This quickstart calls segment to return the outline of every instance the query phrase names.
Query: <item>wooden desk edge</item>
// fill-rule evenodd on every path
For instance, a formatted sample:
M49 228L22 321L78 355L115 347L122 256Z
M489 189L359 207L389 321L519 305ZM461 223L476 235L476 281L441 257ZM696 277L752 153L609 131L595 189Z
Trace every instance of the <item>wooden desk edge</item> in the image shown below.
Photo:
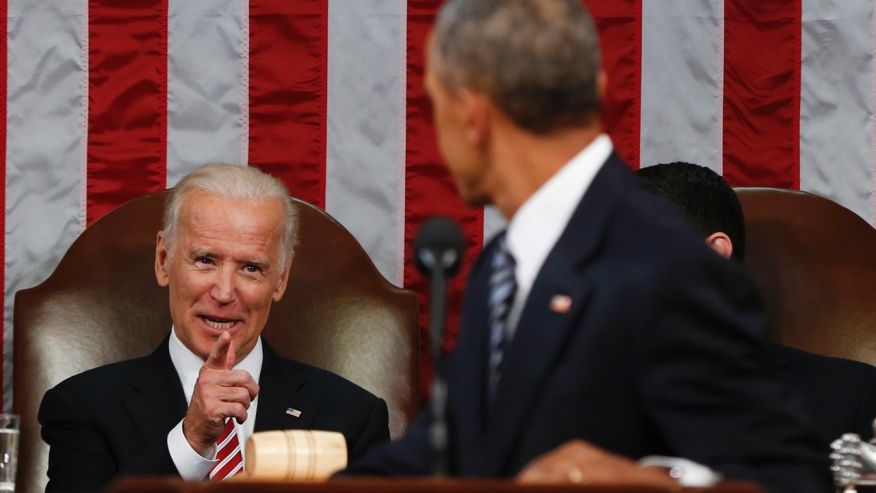
M293 491L297 493L356 493L366 491L393 493L406 493L410 492L425 493L563 493L567 492L586 493L696 493L700 492L717 493L765 493L763 489L754 483L737 481L730 481L711 488L684 488L672 491L662 488L625 485L603 486L591 486L567 484L561 485L523 485L504 480L483 479L379 478L347 478L323 482L274 482L249 480L225 482L186 482L177 478L131 477L119 480L110 486L108 493L277 493Z

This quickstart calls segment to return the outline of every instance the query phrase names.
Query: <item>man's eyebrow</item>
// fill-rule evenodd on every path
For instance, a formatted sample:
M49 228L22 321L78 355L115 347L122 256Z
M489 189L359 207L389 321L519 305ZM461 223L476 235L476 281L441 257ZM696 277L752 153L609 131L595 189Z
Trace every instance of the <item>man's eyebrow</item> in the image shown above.
M205 257L213 257L214 255L212 252L206 249L198 248L193 248L189 254L192 258Z
M254 265L258 267L263 270L267 270L271 264L269 260L259 260L251 259L249 260L244 260L242 263L245 265Z

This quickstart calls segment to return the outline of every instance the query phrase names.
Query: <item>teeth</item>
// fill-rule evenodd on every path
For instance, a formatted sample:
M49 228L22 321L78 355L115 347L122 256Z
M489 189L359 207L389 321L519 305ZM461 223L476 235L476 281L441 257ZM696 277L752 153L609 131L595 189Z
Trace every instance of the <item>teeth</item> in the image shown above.
M230 329L234 325L234 321L224 322L220 322L203 316L204 321L212 328L219 330L225 330Z

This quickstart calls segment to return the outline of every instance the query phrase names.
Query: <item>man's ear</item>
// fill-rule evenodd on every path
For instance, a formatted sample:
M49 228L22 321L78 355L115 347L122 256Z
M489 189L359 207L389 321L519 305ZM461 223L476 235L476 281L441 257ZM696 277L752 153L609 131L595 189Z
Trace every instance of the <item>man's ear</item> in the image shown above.
M291 269L292 260L290 260L287 264L276 286L272 295L273 301L278 302L281 300L286 290Z
M710 248L723 257L729 259L733 253L733 245L731 240L727 234L723 232L714 232L706 238L706 243Z
M607 80L608 78L606 72L601 68L597 74L596 85L597 95L600 101L604 101L605 95L607 88Z
M169 283L169 277L167 271L168 255L167 246L164 237L163 231L158 231L156 238L155 269L155 273L158 284L163 287L167 287Z
M490 100L484 95L466 88L460 88L456 96L460 101L463 113L464 135L472 145L479 146L483 145L486 141L490 131L491 121L494 109Z

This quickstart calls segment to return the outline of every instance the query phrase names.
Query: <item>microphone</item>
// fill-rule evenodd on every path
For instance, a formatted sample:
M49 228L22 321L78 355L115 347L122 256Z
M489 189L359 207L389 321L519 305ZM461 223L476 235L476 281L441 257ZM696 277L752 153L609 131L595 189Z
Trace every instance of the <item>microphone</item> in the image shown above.
M458 271L465 246L463 237L460 229L453 221L445 217L434 217L423 224L414 241L415 260L419 271L429 278L433 277L437 269L451 278Z
M433 367L433 375L430 405L432 416L429 432L429 440L432 456L432 475L438 477L446 477L450 472L447 450L446 401L447 391L440 364L443 335L445 324L446 286L448 279L457 273L462 262L465 243L459 227L447 217L435 217L423 224L414 241L415 262L421 273L431 279L430 290L430 320L431 352Z

